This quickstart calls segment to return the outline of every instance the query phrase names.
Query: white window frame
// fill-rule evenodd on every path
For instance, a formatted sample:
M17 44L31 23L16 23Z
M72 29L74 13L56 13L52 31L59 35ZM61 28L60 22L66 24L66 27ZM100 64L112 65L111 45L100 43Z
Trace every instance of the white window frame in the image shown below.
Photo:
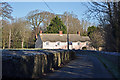
M48 45L49 45L49 41L46 41L45 44Z

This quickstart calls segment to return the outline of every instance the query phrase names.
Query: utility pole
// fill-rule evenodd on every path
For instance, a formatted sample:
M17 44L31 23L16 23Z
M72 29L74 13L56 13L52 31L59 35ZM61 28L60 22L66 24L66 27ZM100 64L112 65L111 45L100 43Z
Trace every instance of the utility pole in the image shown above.
M68 21L68 13L67 16L67 22L66 20L67 24L66 22L67 26L67 48L69 51L69 34L68 30L69 32Z

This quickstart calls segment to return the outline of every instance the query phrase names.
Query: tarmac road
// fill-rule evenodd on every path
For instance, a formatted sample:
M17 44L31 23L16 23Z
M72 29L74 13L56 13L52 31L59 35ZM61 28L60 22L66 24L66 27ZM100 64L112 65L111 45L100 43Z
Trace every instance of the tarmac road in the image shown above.
M112 74L107 70L104 66L97 58L93 56L83 55L77 54L77 59L73 60L62 68L58 70L55 70L55 72L51 73L50 72L47 76L47 78L113 78Z
M2 76L2 49L0 49L0 80L1 80Z

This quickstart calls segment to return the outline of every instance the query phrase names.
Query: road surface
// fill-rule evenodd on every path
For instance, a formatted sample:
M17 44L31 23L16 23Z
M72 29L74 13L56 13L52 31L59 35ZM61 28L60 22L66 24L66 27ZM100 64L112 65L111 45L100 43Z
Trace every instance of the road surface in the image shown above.
M97 58L93 56L83 55L77 54L77 58L74 60L73 60L62 68L58 70L54 70L56 71L52 73L49 73L47 76L47 78L113 78L112 75Z

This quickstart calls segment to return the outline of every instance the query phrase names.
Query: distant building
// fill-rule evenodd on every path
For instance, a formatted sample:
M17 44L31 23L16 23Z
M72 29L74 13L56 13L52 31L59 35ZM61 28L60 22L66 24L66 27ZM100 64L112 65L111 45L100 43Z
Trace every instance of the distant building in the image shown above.
M36 36L37 38L35 45L35 48L52 49L67 49L67 34L62 34L62 31L59 31L59 34L43 34L41 30L40 33L40 34ZM78 34L69 34L69 49L81 49L85 48L89 50L90 49L89 44L90 46L90 38L87 36L80 36L80 32L76 33Z

